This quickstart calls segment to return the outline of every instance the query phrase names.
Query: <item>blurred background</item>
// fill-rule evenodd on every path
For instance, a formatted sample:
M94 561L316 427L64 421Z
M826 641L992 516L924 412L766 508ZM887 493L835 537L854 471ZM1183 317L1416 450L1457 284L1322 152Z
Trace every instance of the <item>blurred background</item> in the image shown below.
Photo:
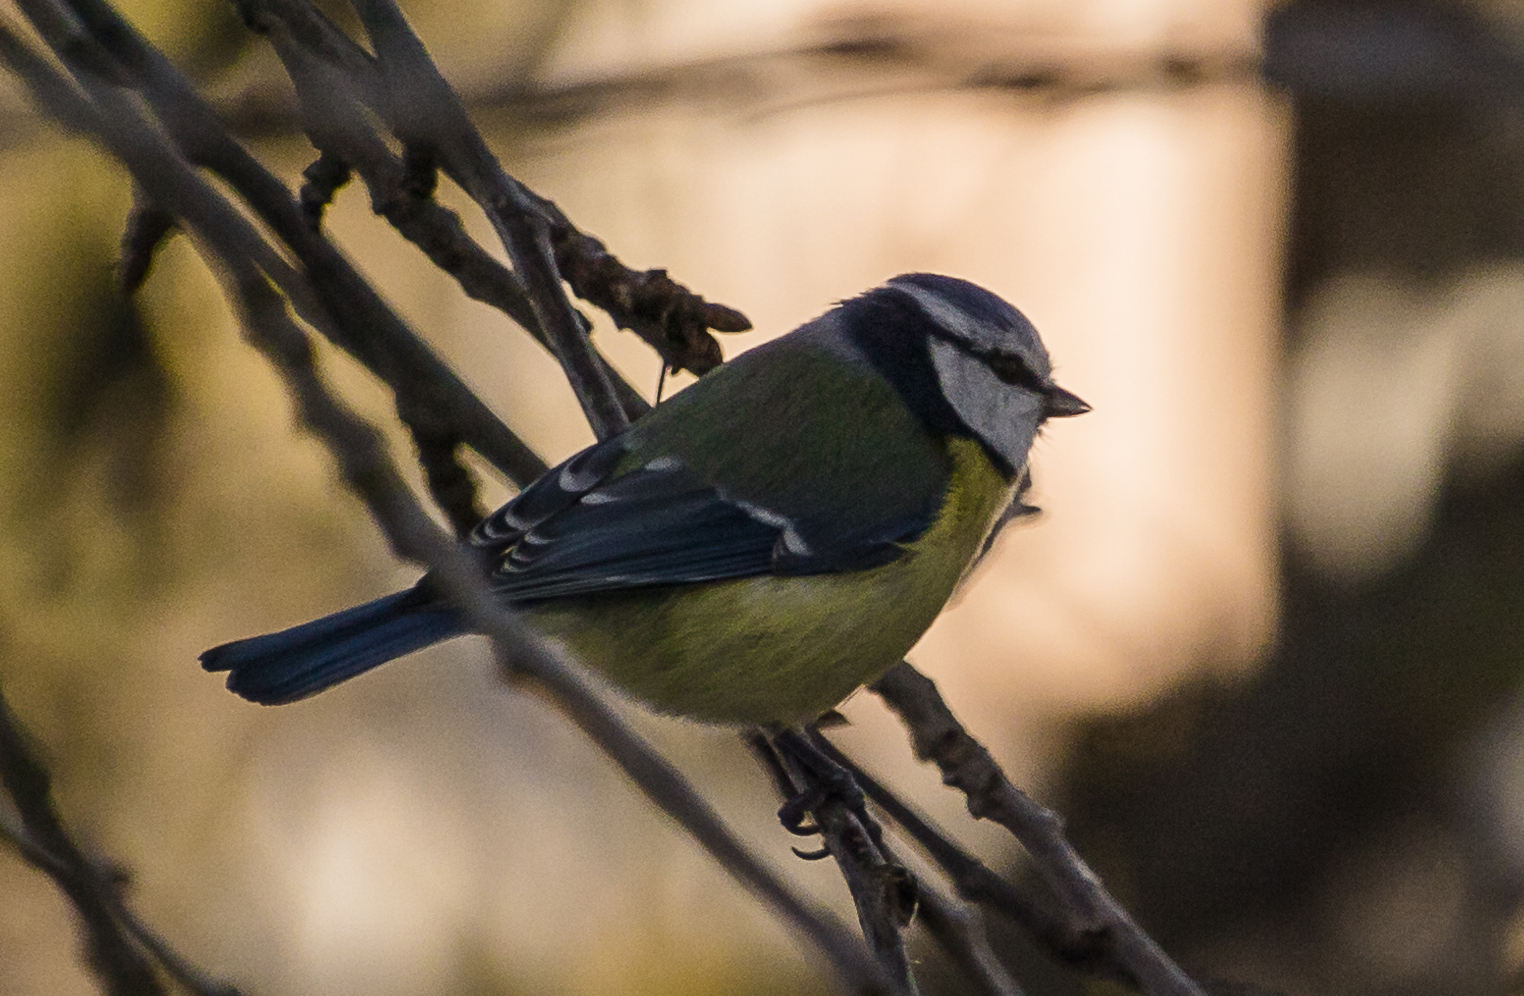
M1037 517L1010 530L977 580L912 655L1017 780L1067 815L1072 836L1146 927L1196 975L1254 981L1294 995L1524 993L1524 2L1187 0L531 0L515 3L416 0L406 9L509 168L635 267L656 267L751 316L757 331L725 341L731 356L898 272L932 269L977 280L1019 305L1044 333L1062 381L1096 411L1051 427L1033 455ZM64 814L92 845L130 870L136 908L193 961L260 994L825 992L821 966L541 703L500 689L477 640L438 647L298 706L260 710L228 694L195 663L206 646L302 621L411 582L317 444L298 434L278 380L240 339L212 276L184 240L170 244L138 299L123 301L111 279L131 186L94 148L61 137L0 77L0 682L52 762ZM592 440L552 361L501 315L470 302L377 218L355 188L329 214L334 232L394 304L552 461ZM132 0L124 10L216 99L241 137L294 185L311 158L276 60L225 5ZM732 732L647 715L626 710L775 862L824 901L847 910L836 872L792 859L770 789ZM87 994L70 911L46 879L0 854L0 994ZM903 734L870 695L857 696L839 739L997 866L1023 875L1019 854L909 758ZM1033 994L1112 993L1063 974L998 925L996 938ZM386 393L348 358L329 350L324 369L377 422L389 417ZM635 340L603 328L598 340L635 382L654 392L659 362ZM930 992L957 991L928 948L922 970ZM492 501L510 493L484 470Z

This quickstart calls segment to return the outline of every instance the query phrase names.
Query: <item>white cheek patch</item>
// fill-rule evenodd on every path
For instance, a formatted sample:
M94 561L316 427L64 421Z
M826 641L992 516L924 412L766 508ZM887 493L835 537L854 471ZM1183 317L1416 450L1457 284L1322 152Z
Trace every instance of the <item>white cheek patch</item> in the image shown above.
M1020 468L1025 462L1037 429L1043 420L1041 398L1030 390L1001 381L987 365L950 343L939 339L929 339L929 347L933 364L944 396L959 417L983 442L1002 456L1014 468Z

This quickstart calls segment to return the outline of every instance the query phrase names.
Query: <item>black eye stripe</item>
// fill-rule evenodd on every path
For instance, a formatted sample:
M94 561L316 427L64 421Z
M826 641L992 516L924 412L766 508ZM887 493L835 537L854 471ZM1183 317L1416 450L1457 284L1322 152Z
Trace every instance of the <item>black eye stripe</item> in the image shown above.
M1044 393L1049 389L1043 379L1018 355L978 347L961 338L948 333L939 328L930 334L983 362L1002 382L1023 387L1038 393Z
M978 357L1004 382L1025 387L1040 394L1046 390L1046 386L1038 375L1019 357L1008 354L995 353Z

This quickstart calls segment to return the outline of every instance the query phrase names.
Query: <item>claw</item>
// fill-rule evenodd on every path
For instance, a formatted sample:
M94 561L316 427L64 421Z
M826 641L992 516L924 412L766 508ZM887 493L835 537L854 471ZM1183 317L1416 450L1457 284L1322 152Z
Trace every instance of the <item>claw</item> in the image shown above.
M801 836L810 836L818 832L812 825L807 829L806 818L809 812L821 802L826 795L818 789L807 789L785 802L778 811L778 817L783 826L791 833Z
M829 729L850 726L850 720L843 714L834 708L820 715L815 721L814 726L818 729Z

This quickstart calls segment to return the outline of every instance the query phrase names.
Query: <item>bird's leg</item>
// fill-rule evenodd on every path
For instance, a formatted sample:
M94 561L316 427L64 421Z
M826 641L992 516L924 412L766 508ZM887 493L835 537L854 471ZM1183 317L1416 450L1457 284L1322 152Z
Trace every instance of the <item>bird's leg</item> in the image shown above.
M783 804L778 813L782 825L792 833L803 836L818 832L816 828L805 823L805 816L828 800L833 799L841 803L857 818L876 845L881 843L882 830L867 812L865 796L850 772L820 751L805 733L792 729L779 729L772 733L771 744L786 765L796 773L803 786Z
M826 844L814 853L794 849L797 856L810 861L833 856L842 868L862 917L865 904L889 899L900 929L908 925L916 907L917 884L914 875L897 861L883 839L881 826L868 814L865 795L851 771L828 754L832 749L814 724L808 724L801 730L775 729L769 732L769 763L784 793L793 792L778 814L785 827L797 835L820 833ZM814 816L813 825L804 823L806 813Z
M788 766L782 758L767 732L757 728L746 735L747 742L771 774L781 796L789 801L785 807L802 794ZM780 816L789 832L802 836L809 836L820 832L819 827L813 824L804 824L802 818L803 810L794 817L784 816L780 809ZM802 851L798 848L791 848L796 855L806 860L819 860L829 856L829 850L824 848L809 852Z

